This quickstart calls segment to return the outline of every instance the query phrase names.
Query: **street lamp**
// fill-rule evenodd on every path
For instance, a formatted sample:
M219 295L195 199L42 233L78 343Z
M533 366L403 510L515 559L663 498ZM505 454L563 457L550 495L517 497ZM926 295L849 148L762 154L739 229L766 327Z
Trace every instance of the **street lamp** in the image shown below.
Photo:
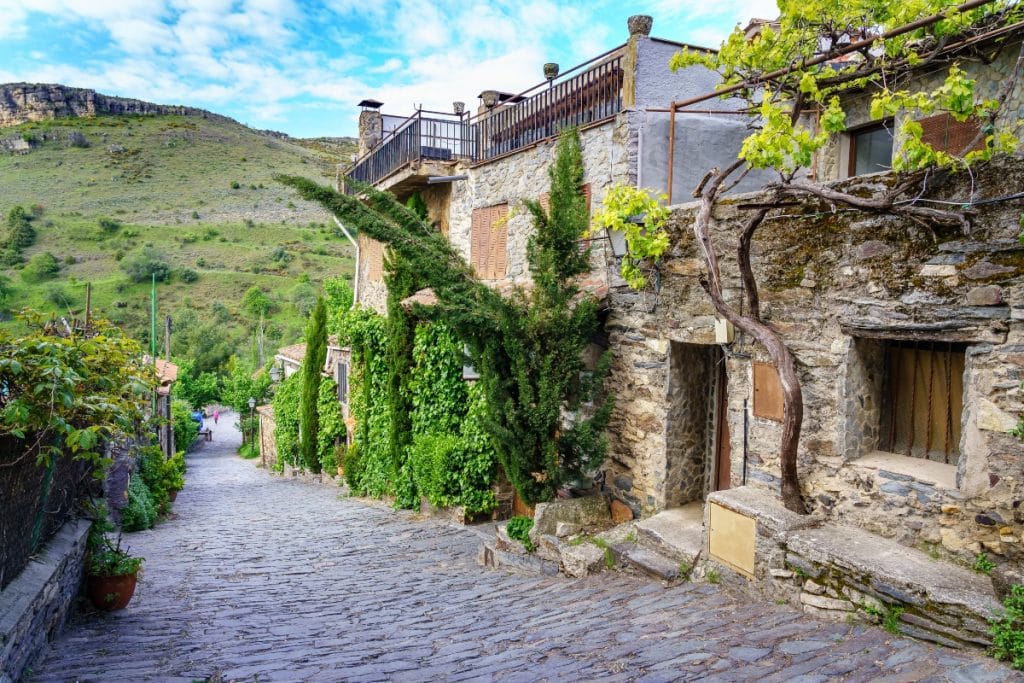
M256 403L255 398L251 397L248 400L248 405L250 409L250 419L249 428L250 434L249 443L251 449L254 439L254 433L255 429L254 420L254 410Z
M274 364L271 368L269 372L272 381L276 383L281 381L283 372L279 364Z

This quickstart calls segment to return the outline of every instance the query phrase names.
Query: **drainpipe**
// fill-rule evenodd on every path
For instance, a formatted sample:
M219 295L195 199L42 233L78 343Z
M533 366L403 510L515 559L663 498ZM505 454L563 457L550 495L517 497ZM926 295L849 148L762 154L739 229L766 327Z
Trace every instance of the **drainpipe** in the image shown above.
M353 300L351 308L355 307L358 301L359 270L360 260L360 249L357 242L346 228L336 216L332 216L333 220L353 246L355 250L355 269L353 287Z
M742 485L745 486L747 482L748 442L748 402L745 397L743 404L743 446L742 479Z

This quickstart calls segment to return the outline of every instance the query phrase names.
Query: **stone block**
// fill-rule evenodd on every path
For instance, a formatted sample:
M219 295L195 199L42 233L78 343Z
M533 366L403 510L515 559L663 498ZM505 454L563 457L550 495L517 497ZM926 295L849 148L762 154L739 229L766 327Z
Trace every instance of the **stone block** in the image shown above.
M818 609L848 612L852 612L856 609L853 604L846 600L806 593L801 593L800 600L803 605L809 605Z
M803 591L810 594L817 595L822 595L825 591L825 587L809 579L804 582Z
M570 522L558 522L556 526L555 536L559 538L565 538L580 533L581 529L581 525Z
M578 545L566 545L561 550L561 564L563 572L569 576L576 578L582 578L590 574L601 571L605 566L605 551L592 543L583 543Z
M957 275L957 269L955 265L926 264L926 265L921 266L919 273L920 277L947 277Z
M536 504L534 518L534 526L531 532L531 538L546 534L551 535L556 534L558 522L566 522L583 526L588 526L606 522L611 519L607 502L603 496L588 496L579 498L561 499L546 503Z
M993 285L974 287L966 293L965 299L965 303L971 306L992 306L1004 304L1003 290L999 286Z
M634 517L632 509L630 507L618 500L612 500L610 506L611 521L615 524L619 524L631 521Z

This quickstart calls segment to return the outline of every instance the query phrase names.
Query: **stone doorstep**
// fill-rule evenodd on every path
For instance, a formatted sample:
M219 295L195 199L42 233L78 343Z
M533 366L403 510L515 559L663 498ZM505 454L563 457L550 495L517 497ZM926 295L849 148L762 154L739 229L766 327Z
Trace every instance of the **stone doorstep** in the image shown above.
M692 566L700 554L703 544L703 503L695 502L684 506L663 511L636 523L637 538L641 546L662 555L678 564L683 561Z
M619 559L653 577L666 581L674 581L680 578L680 569L678 561L674 561L657 552L641 547L625 544L612 547L613 551Z

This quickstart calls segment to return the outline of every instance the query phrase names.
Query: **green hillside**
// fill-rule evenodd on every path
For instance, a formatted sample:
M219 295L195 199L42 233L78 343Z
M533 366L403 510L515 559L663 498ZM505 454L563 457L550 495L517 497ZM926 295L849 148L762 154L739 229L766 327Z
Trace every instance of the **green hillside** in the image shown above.
M0 264L0 273L10 279L13 290L3 308L13 312L25 306L62 312L78 312L84 305L86 281L92 284L94 310L148 341L149 285L133 282L123 268L146 246L166 261L172 275L158 286L159 316L169 314L186 326L215 322L242 354L251 346L258 315L242 310L242 295L254 284L263 290L274 305L267 317L266 348L293 342L301 336L304 311L326 277L351 275L353 262L350 244L336 236L328 215L319 207L303 201L271 179L275 173L300 174L327 183L334 179L334 164L348 153L343 145L312 144L252 130L226 118L207 113L181 116L125 116L50 120L0 129L0 142L25 139L32 144L28 153L0 152L0 210L4 218L17 205L34 215L35 243L21 251L21 263ZM60 266L58 273L41 277L28 263L35 255L52 253ZM8 227L3 223L0 233L10 248Z

